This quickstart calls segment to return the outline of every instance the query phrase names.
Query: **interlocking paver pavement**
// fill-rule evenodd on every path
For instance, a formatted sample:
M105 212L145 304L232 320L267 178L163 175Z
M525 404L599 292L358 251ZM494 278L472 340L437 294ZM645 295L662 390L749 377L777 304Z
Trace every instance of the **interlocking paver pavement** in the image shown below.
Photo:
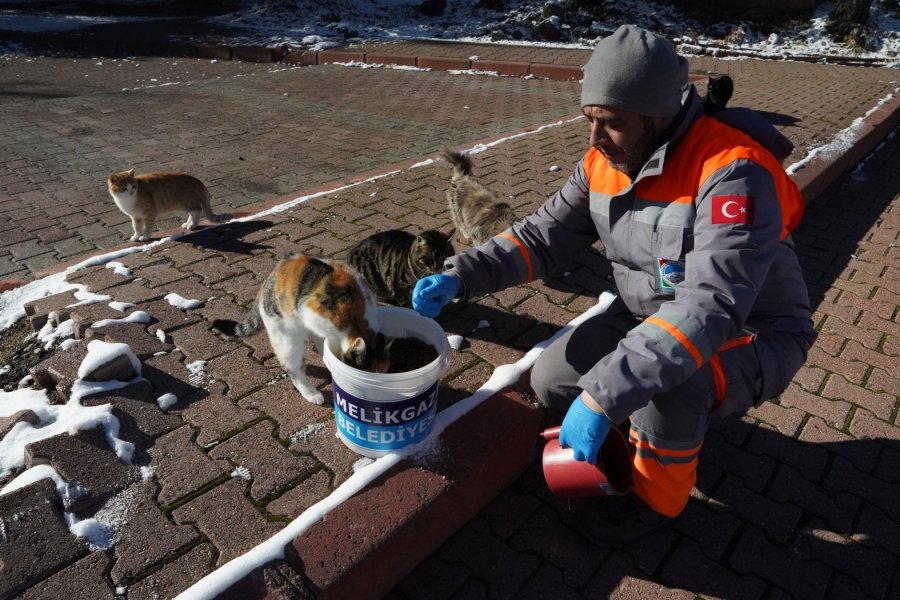
M0 108L3 119L0 158L0 228L4 241L0 254L0 279L25 279L96 250L121 246L131 234L130 220L112 204L104 185L108 173L133 167L140 171L184 170L199 177L210 187L217 212L231 212L292 193L346 180L385 166L433 155L443 146L457 147L550 120L576 116L577 83L505 77L475 77L383 69L352 69L331 65L311 67L189 59L134 58L86 59L11 56L2 58ZM788 163L797 160L874 107L872 100L886 97L897 86L894 70L762 61L729 61L705 57L690 62L695 76L712 71L731 73L738 83L733 103L757 108L798 146ZM442 53L493 52L509 59L514 49L443 44ZM550 59L581 62L585 51L553 51ZM436 51L433 44L419 44L403 52ZM165 229L176 227L180 221L174 216L159 223ZM518 196L527 186L511 184L510 192ZM527 49L519 60L532 60L536 49ZM790 112L784 106L785 90L790 98ZM574 135L573 144L580 149L581 139Z
M209 333L211 319L238 317L276 261L287 249L341 256L358 240L379 228L449 227L444 195L450 171L443 162L413 166L445 146L469 147L577 115L577 82L413 71L180 59L2 58L0 101L0 279L26 278L100 249L123 247L130 226L105 195L103 179L117 164L188 169L209 183L218 210L251 212L286 199L322 192L289 210L202 231L119 259L128 275L98 266L71 273L70 279L153 315L148 327L89 328L110 309L104 303L67 308L83 337L70 356L81 356L89 338L105 336L141 349L143 389L83 403L110 402L136 446L134 464L153 471L146 480L79 473L79 483L98 492L86 497L75 516L118 515L126 522L110 550L91 550L67 531L53 487L35 485L0 500L0 518L7 524L19 510L30 516L7 528L25 553L4 543L0 597L55 598L90 589L95 597L167 598L275 532L349 478L359 457L337 440L330 408L305 404L285 380L263 334L239 343ZM567 504L550 496L533 455L543 416L530 406L523 383L480 406L441 436L442 452L401 463L295 540L282 560L259 569L221 597L388 597L392 598L893 597L900 592L895 504L898 457L897 301L896 268L898 143L895 137L859 171L843 177L812 203L796 236L821 333L807 364L781 398L714 427L706 440L698 485L684 517L661 535L622 550L597 549L561 521ZM442 382L439 407L442 411L478 390L497 365L510 363L594 303L608 275L596 252L587 252L566 273L446 310L438 323L466 339ZM691 59L692 73L729 72L738 84L733 103L759 109L799 146L789 163L848 127L896 89L896 70L793 63ZM585 149L584 123L575 120L489 147L475 157L476 173L524 215L555 190ZM427 44L345 49L375 56L430 56L501 63L579 65L585 54L549 49ZM58 353L34 374L63 397L79 362ZM39 445L38 459L58 465L93 438L79 434ZM36 327L65 305L59 298L35 302L30 318ZM177 309L162 298L170 292L204 301L198 309ZM309 355L311 380L330 388L321 357ZM168 391L178 396L176 404L162 411L155 400ZM96 442L93 452L112 452Z
M0 255L0 279L28 276L94 250L120 246L131 234L130 220L113 205L105 186L108 173L134 167L140 172L174 170L192 172L208 185L217 212L227 212L437 152L443 145L456 146L576 113L571 101L578 87L575 83L472 77L383 69L353 69L330 65L312 68L239 63L241 67L222 68L197 59L81 60L81 70L101 83L94 89L68 88L68 77L61 80L58 96L41 83L70 67L71 59L13 57L0 72L0 86L13 85L17 95L38 95L41 99L0 104L3 134L0 146L0 232L5 240ZM165 230L176 226L180 221L174 216L161 223Z

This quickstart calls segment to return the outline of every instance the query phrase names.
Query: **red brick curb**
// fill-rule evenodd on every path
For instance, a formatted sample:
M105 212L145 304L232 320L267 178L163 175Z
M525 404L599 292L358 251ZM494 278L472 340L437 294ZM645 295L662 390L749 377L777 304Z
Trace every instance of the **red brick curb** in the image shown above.
M531 76L554 80L579 80L582 76L582 70L580 66L520 62L514 61L500 61L434 56L419 56L327 50L318 52L308 51L287 54L279 60L293 64L312 65L354 61L369 64L379 64L409 66L415 66L419 68L437 70L473 70L495 72L502 75L527 77Z
M793 174L793 179L800 189L806 205L818 196L842 174L854 167L879 145L884 138L900 124L900 96L895 95L891 100L881 105L865 117L855 134L855 138L847 150L837 150L833 153L815 157L808 165Z
M432 463L427 457L422 465L408 459L399 464L362 492L343 503L324 520L306 532L302 544L293 544L298 558L294 568L301 568L320 599L379 598L388 592L425 557L429 555L521 474L533 460L542 420L542 415L513 392L501 392L489 398L446 429L439 438L440 454Z
M321 600L352 598L363 600L382 598L425 557L434 551L520 475L533 461L543 414L529 405L517 393L507 391L490 397L448 427L441 435L433 455L403 461L375 480L365 489L339 505L286 549L285 562L303 577L305 588ZM255 570L221 594L218 598L283 598L263 576L262 568Z

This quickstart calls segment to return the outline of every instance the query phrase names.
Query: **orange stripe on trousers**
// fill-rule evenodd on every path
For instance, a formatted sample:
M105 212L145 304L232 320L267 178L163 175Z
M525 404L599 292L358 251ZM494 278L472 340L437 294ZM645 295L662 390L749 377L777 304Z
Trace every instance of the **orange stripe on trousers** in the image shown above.
M632 428L630 440L638 449L632 460L633 466L634 493L656 512L665 516L674 517L681 513L689 500L691 491L696 481L698 460L696 456L699 452L702 443L691 449L674 451L656 448L647 442L637 438L636 432ZM654 458L641 456L641 449L652 451L655 455L664 456L681 457L695 455L689 462L664 465Z
M647 441L640 439L638 432L632 428L629 441L638 449L632 460L633 467L634 493L656 512L663 515L673 517L681 513L689 499L691 490L695 484L699 453L702 443L691 449L674 451L655 447ZM721 407L727 393L727 379L718 353L751 343L754 336L743 336L727 340L708 361L714 382L715 392L713 411ZM691 351L693 345L688 346L679 336L685 337L681 332L666 322L654 317L647 319L670 333ZM694 455L693 459L684 463L661 464L655 457L685 458ZM651 456L641 456L642 450ZM695 360L700 356L698 352Z

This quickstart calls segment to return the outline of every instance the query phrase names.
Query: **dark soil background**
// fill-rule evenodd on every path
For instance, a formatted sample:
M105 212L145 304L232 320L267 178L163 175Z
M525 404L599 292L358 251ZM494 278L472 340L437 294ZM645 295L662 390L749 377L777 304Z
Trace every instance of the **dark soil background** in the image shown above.
M36 365L52 354L53 350L45 350L39 340L28 320L22 319L17 322L0 334L0 368L7 364L9 369L0 374L0 389L7 392L17 390L19 382L29 374L29 369Z
M435 347L419 338L408 337L394 339L390 348L391 365L388 373L401 373L415 370L429 364L439 356Z

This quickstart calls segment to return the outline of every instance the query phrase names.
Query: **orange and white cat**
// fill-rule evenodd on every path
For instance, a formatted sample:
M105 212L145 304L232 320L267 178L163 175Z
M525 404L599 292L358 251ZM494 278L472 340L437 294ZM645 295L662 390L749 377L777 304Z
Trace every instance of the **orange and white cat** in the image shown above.
M311 384L305 373L306 341L312 340L321 354L326 342L331 353L350 366L372 372L385 373L390 368L389 345L385 336L377 330L376 310L377 302L372 292L358 273L343 262L294 253L283 259L266 279L243 321L216 319L212 324L213 329L226 335L241 338L251 335L264 326L275 354L294 386L310 403L324 404L323 394Z
M189 214L182 226L188 230L195 230L199 224L201 213L212 222L219 223L229 220L229 215L217 215L212 211L209 191L201 181L193 176L181 173L149 173L135 176L133 168L127 171L109 175L107 182L109 191L118 208L131 218L134 234L129 238L133 241L145 241L151 238L154 224L158 216L177 212Z

